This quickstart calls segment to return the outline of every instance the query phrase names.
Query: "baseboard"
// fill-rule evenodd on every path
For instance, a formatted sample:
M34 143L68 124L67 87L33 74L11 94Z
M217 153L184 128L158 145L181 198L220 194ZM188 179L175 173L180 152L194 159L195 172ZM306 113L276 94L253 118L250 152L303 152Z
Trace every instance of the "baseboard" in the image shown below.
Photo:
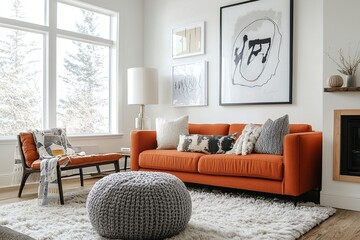
M353 195L337 193L323 192L323 190L320 194L320 204L324 206L329 206L337 208L351 210L356 211L360 211L360 196L358 195Z
M12 178L12 174L0 174L0 188L2 187L6 187L11 186Z

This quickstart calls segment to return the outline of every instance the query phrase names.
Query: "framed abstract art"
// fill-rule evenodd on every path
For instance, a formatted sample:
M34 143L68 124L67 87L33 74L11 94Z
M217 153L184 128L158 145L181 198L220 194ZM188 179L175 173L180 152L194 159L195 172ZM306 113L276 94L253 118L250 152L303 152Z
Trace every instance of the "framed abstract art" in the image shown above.
M202 62L189 63L173 66L172 71L172 102L173 106L179 107L186 106L203 106L207 105L207 61L200 61Z
M236 4L225 6L220 8L220 98L220 105L259 104L287 104L292 103L292 41L293 9L293 0L252 0Z

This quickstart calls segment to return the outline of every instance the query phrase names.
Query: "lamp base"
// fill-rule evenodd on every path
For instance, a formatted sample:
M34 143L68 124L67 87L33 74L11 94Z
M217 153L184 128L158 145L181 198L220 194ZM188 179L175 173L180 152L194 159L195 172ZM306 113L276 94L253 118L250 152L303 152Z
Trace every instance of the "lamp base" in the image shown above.
M151 128L151 119L145 116L141 116L143 117L139 117L135 118L135 129L138 130L150 130Z

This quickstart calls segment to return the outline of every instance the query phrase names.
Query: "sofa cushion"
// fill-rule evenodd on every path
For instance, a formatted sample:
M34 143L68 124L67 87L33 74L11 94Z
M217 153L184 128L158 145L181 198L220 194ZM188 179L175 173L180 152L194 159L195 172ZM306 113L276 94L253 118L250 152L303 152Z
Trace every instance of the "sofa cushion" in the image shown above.
M219 123L215 124L196 124L192 123L188 125L189 130L189 134L193 134L212 135L228 135L230 125L228 124ZM240 132L242 131L238 131L236 132Z
M157 149L174 149L178 146L179 140L179 135L182 134L189 134L188 127L188 116L183 116L173 120L169 120L161 118L156 118L156 131Z
M187 135L180 135L179 142L177 149L178 151L187 152L199 152L209 154L222 154L232 149L237 133L232 134L224 136L220 135L201 135L197 134Z
M179 152L175 150L144 150L139 156L139 164L140 168L157 169L162 170L166 170L188 172L197 172L198 166L198 162L201 156L205 155L201 153L183 152Z
M199 161L198 169L199 173L215 175L234 176L252 177L279 180L283 180L283 156L266 154L252 154L243 156L241 155L233 155L223 154L221 155L206 155L201 157Z
M259 153L272 154L282 155L283 149L283 139L285 135L289 133L289 120L288 115L284 115L284 116L275 120L268 119L263 126L259 137L255 145L255 152Z

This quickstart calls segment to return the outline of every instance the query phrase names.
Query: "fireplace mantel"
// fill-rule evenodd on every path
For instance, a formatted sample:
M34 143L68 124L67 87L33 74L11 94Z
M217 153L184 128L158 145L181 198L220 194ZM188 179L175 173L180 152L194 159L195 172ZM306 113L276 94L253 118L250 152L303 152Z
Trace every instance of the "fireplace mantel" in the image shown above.
M360 91L360 87L331 87L327 88L324 88L324 92L356 92Z

